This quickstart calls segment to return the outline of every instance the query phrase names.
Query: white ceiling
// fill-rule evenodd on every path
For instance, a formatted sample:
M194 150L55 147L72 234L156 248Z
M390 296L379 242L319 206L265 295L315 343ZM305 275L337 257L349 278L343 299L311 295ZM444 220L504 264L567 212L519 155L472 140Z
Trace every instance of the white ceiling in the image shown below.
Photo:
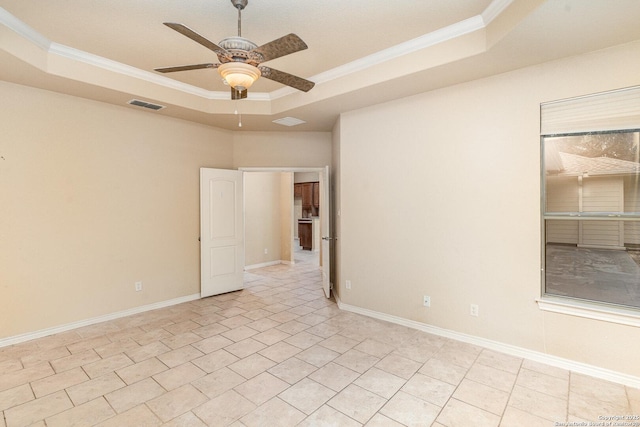
M243 113L242 130L281 131L329 131L340 113L405 96L531 65L640 39L640 0L405 0L401 2L382 0L251 0L242 14L242 35L259 45L293 32L305 41L310 48L264 64L316 82L316 86L306 94L261 77L251 88L248 100L232 101L216 70L208 69L162 75L153 71L155 67L217 62L213 52L161 24L168 21L182 23L216 43L225 37L237 35L237 12L229 0L28 0L0 0L0 79L133 108L125 103L133 98L165 105L165 110L147 113L171 116L228 129L238 130L236 111ZM308 123L290 129L270 122L290 115Z

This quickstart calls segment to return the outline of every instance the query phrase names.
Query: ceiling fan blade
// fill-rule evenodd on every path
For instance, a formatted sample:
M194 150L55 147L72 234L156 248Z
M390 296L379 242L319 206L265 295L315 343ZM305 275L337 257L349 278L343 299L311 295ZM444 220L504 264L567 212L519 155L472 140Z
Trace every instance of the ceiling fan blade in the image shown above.
M220 59L220 56L230 58L229 52L197 33L191 29L182 24L176 23L166 22L163 24L180 33L198 43L216 53Z
M213 68L217 68L220 64L205 63L203 64L197 64L180 66L166 67L156 68L153 70L163 73L168 73L180 71L184 71L200 69Z
M234 89L236 88L231 87L231 99L234 100L243 99L247 98L247 89L245 89L241 91Z
M292 33L267 43L252 50L251 52L260 54L263 59L259 62L264 62L300 51L308 48L304 41L295 34Z
M262 77L278 82L302 91L307 92L314 87L315 83L297 76L284 72L269 67L263 66L257 67L260 69Z

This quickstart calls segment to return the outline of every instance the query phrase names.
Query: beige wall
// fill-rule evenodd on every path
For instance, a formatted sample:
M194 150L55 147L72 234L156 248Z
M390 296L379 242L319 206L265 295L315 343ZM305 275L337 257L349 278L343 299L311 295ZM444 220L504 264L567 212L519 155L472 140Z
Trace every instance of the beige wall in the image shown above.
M331 164L331 132L235 132L234 137L234 167L298 167L302 168L309 167L322 167Z
M0 142L0 316L0 338L16 335L92 318L144 305L199 293L199 167L233 167L232 133L161 116L157 113L110 105L26 87L0 82L0 116L2 123ZM143 281L143 292L134 292L135 281Z
M343 114L339 124L339 137L332 142L339 152L333 163L339 165L338 207L339 253L339 297L344 303L488 339L639 376L640 329L540 311L535 301L540 295L540 191L539 106L541 102L640 84L640 42L525 69ZM479 304L480 317L469 316L469 305ZM422 307L423 294L431 296L431 308ZM345 290L344 281L352 280L352 290ZM615 344L624 342L623 349Z
M291 243L286 241L291 239L290 233L287 236L283 218L290 210L285 209L286 201L291 205L292 182L284 178L283 175L290 176L290 173L255 172L246 172L244 176L245 218L245 266L252 266L282 260L283 250L285 254ZM288 193L283 188L283 180L288 182L291 187Z

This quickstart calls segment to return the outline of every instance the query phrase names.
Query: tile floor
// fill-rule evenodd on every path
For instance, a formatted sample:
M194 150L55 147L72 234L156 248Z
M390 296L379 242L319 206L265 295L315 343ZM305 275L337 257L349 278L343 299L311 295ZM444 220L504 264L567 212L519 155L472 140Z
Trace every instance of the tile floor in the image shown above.
M339 310L334 302L325 298L320 287L320 272L308 254L297 254L298 263L294 266L278 265L248 272L244 290L119 319L0 349L0 427L32 426L248 426L556 426L568 421L598 421L599 416L640 415L640 390L619 385Z

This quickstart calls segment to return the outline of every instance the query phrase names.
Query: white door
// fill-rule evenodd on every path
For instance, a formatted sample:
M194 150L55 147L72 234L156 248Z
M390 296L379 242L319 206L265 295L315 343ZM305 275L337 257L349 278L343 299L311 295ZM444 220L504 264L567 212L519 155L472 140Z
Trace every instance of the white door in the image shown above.
M243 196L243 171L229 170L201 168L200 173L201 273L201 298L237 290L243 289L244 249Z
M329 167L327 165L320 173L319 185L320 199L320 227L322 240L321 241L322 276L323 291L329 299L331 286L330 279L330 264L331 266L330 247L332 237L329 218L330 212L330 208L329 203L330 199L329 195L330 185Z

